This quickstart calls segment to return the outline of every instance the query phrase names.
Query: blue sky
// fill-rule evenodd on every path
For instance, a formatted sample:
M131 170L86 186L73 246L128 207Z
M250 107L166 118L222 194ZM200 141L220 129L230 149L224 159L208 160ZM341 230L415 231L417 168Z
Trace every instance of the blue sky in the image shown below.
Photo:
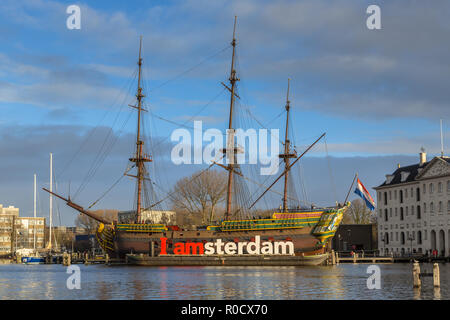
M284 108L287 78L291 78L291 99L294 134L300 150L323 132L327 132L327 145L330 156L356 163L366 158L368 176L366 186L372 187L382 182L385 174L393 170L398 162L415 161L422 145L431 156L440 152L439 119L443 119L445 141L449 141L450 103L450 64L448 60L450 23L447 16L450 6L447 1L435 1L432 7L421 1L375 1L381 8L382 30L367 30L365 9L374 1L204 1L44 1L34 0L14 1L4 0L0 8L0 132L2 143L0 173L2 177L0 203L19 206L24 214L30 214L31 202L18 194L31 187L32 173L37 172L42 182L48 175L48 152L55 153L55 171L66 189L69 179L75 186L85 174L96 151L94 144L87 146L82 142L94 127L111 128L120 136L109 157L105 159L105 173L100 171L79 201L83 204L89 203L116 178L107 172L123 171L132 144L135 125L133 118L120 128L131 111L125 106L132 102L136 84L132 82L137 60L139 35L143 35L144 81L147 107L156 115L180 123L198 113L212 98L217 99L197 116L203 119L206 127L226 128L229 98L220 83L228 79L231 54L230 44L234 15L238 16L237 28L239 92L243 108L248 108L259 121L274 128L283 128L283 116L271 122ZM72 4L81 6L81 30L67 30L65 9ZM149 124L152 136L166 138L175 127L171 124L154 118ZM130 202L112 195L102 207L126 209ZM174 176L187 175L199 168L174 168ZM311 156L324 156L322 145L312 151ZM319 188L316 197L322 201L330 201ZM375 156L382 164L372 176ZM338 180L338 188L343 191L348 183ZM63 220L69 225L73 216L70 212ZM98 131L94 140L101 143L103 136ZM85 148L70 162L79 146ZM318 164L311 163L311 172L318 169ZM169 185L175 180L173 176L167 180ZM336 160L335 171L340 171Z

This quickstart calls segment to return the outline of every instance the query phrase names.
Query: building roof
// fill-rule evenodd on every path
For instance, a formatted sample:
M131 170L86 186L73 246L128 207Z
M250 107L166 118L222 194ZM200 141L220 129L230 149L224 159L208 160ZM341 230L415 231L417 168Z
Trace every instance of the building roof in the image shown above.
M450 157L435 157L430 161L426 162L421 165L420 163L403 167L401 167L396 170L391 174L392 178L389 182L387 178L380 186L373 188L375 189L386 186L392 186L398 184L411 182L416 181L416 177L431 163L437 161L435 160L440 160L445 161L450 164ZM402 182L402 173L405 177L406 176Z

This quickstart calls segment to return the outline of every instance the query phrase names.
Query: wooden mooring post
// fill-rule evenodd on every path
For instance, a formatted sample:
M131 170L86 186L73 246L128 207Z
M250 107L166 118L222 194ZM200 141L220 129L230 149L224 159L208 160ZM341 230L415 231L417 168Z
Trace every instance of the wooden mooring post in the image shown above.
M433 281L434 287L440 287L440 274L439 267L438 263L434 263L433 268Z
M420 266L419 264L416 260L413 265L413 287L416 288L420 288L421 286L421 277L433 277L433 286L436 288L440 288L440 274L439 267L438 263L434 263L433 266L433 273L421 273L420 270Z
M419 288L421 287L420 270L420 266L418 262L414 262L413 267L413 287L415 288Z
M63 259L62 264L65 266L70 266L71 264L71 254L65 252L63 255Z

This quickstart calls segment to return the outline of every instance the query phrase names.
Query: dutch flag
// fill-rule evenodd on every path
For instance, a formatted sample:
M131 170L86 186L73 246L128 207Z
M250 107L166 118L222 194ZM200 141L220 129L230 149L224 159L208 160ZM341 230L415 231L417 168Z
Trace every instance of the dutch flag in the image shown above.
M357 180L357 185L355 191L355 193L359 195L362 199L363 198L367 206L370 210L374 210L375 208L375 203L373 199L367 190L358 178Z

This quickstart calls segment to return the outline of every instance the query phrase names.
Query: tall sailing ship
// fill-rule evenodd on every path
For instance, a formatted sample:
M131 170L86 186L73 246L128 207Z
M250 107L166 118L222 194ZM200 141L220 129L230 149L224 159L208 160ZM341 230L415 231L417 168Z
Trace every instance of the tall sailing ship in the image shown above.
M144 142L141 138L141 117L144 110L142 104L144 96L141 84L141 72L143 60L141 56L142 36L139 51L138 68L137 104L133 106L137 111L137 136L135 153L129 160L137 170L136 175L127 175L136 178L136 206L134 223L121 223L109 220L75 203L70 199L54 193L44 188L48 192L65 201L67 205L99 222L99 226L96 233L99 244L110 256L123 258L129 254L135 254L139 257L146 256L156 257L162 253L171 255L176 243L202 243L213 242L220 238L222 242L249 243L256 240L273 243L287 241L293 243L294 251L291 255L297 258L297 264L321 264L327 257L327 245L335 233L350 203L324 208L308 207L291 209L288 205L288 181L291 169L325 134L320 137L299 156L291 147L289 136L289 114L290 110L289 91L289 81L285 108L286 116L284 151L278 156L284 164L283 172L246 210L251 209L279 180L284 179L282 206L268 218L242 218L243 208L233 207L233 198L238 191L233 189L236 184L233 180L242 175L236 156L239 150L232 135L228 135L227 147L223 151L223 156L234 161L227 161L228 165L216 164L227 170L226 212L222 221L201 230L183 230L176 226L170 226L160 223L146 223L141 216L148 208L143 207L143 185L147 174L146 163L151 162L152 158L144 152ZM230 101L228 126L229 132L234 132L233 119L236 96L236 84L238 80L235 68L236 46L236 18L233 31L231 69L228 86L224 85L230 93Z

